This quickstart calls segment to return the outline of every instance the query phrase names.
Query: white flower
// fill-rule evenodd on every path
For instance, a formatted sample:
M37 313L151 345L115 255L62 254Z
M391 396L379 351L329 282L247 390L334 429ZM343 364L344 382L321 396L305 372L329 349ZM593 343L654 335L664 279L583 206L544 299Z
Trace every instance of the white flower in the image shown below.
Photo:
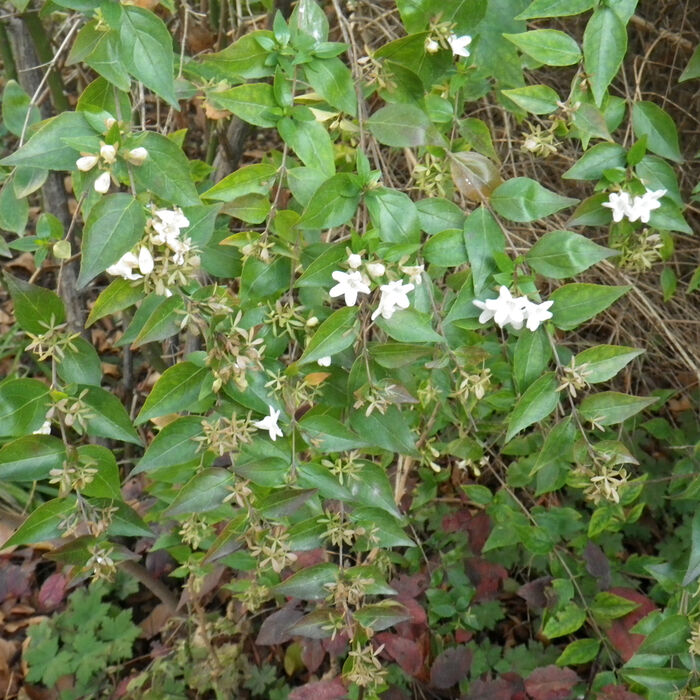
M100 155L106 163L111 164L115 162L117 149L112 145L103 144L100 149Z
M376 262L366 264L366 269L370 276L374 278L384 275L385 271L385 267L382 263Z
M139 260L135 254L131 251L126 253L114 264L108 267L106 271L109 275L116 276L120 276L128 280L135 280L140 279L142 275L141 275L132 271L139 266Z
M332 359L331 356L325 356L318 359L317 362L318 365L324 367L329 367L331 364Z
M148 152L146 148L142 147L138 147L127 151L124 155L127 160L134 165L141 165L145 161L148 156Z
M349 267L353 269L353 270L359 268L362 264L362 259L360 255L355 253L351 253L348 257L347 262Z
M525 310L526 326L532 332L536 331L540 324L549 319L552 318L552 314L548 309L552 306L553 302L552 300L536 304L526 299Z
M348 273L340 271L333 271L332 278L338 283L328 292L332 298L343 296L347 306L354 306L356 302L359 293L370 294L370 287L364 281L362 275L359 271L353 271Z
M404 284L399 280L380 286L381 294L379 305L371 315L371 319L374 320L380 315L385 319L390 319L397 309L407 309L410 304L406 294L415 288L412 283Z
M466 47L471 43L472 37L468 35L458 36L453 33L448 38L448 42L452 51L454 56L469 57L470 53Z
M268 406L270 414L263 419L252 424L259 429L268 430L270 439L275 441L278 436L283 438L283 434L278 425L278 421L280 413L280 410L275 411L272 406Z
M145 275L151 273L154 268L154 261L151 253L146 247L142 246L139 252L138 259L138 264L140 272Z
M38 435L47 435L51 434L51 420L45 420L41 427L34 431L33 430L33 434Z
M408 276L410 281L416 285L422 284L422 274L424 270L424 265L418 265L416 266L402 266L401 268L402 272Z
M84 156L77 159L76 163L76 167L82 172L87 172L93 168L97 164L98 160L98 156L92 155Z
M644 195L640 196L635 196L632 205L632 211L629 220L633 222L638 219L643 223L648 223L650 218L650 212L659 208L661 204L658 200L668 192L664 189L653 191L647 189Z
M155 211L152 226L156 233L152 238L153 243L160 245L166 244L175 252L179 252L173 246L177 247L177 243L179 243L180 229L187 227L190 223L188 219L183 215L181 210L177 208L173 210L160 209Z
M428 53L435 54L439 49L439 43L432 39L428 39L425 43L425 49Z
M110 187L111 182L110 175L109 171L105 171L98 176L94 183L94 190L99 193L103 194L107 193Z
M513 298L507 287L501 286L499 290L499 296L495 299L488 299L484 301L474 300L473 304L483 310L479 317L479 322L483 324L487 322L493 318L496 324L501 328L510 323L514 329L521 329L525 319L525 303L527 300L525 297Z
M116 119L112 117L108 117L105 121L105 125L107 130L111 129L113 125L117 123Z
M620 222L625 217L629 218L632 211L632 203L629 193L625 192L613 192L609 194L607 202L602 203L602 206L612 209L613 222Z

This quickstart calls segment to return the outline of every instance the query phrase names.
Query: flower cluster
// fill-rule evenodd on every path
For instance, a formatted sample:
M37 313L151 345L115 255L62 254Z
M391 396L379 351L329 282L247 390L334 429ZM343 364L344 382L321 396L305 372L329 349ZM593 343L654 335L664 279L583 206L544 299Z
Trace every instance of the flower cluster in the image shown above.
M647 189L643 196L632 196L627 192L623 191L610 193L607 201L601 205L611 209L614 222L619 223L623 218L627 218L630 222L634 222L638 220L645 224L649 222L651 212L661 207L660 198L666 194L667 190L663 189L651 191Z
M482 301L476 300L472 303L483 311L479 317L479 322L483 324L493 319L501 329L509 323L513 329L518 330L525 324L529 331L536 331L540 324L551 318L552 314L549 310L553 303L551 300L538 304L532 302L525 296L514 298L506 286L500 286L498 298Z
M363 263L361 255L356 253L349 253L347 261L350 272L337 270L332 273L332 278L338 283L330 289L329 293L332 298L343 297L347 306L354 306L357 302L358 294L371 294L371 282L384 275L386 271L384 264L377 262ZM385 319L390 319L397 310L407 309L410 304L407 294L415 289L415 286L421 284L423 269L423 265L407 266L400 264L399 269L408 276L410 282L406 283L400 280L391 281L379 287L381 294L378 306L371 315L373 321L380 315ZM359 270L364 264L364 271Z
M467 48L471 43L472 37L468 35L457 36L453 31L446 38L446 42L455 57L469 57L470 53ZM436 53L440 47L440 42L432 38L428 38L425 44L425 48L428 53Z
M90 154L84 155L77 159L76 164L76 168L82 172L89 172L99 163L101 168L105 168L96 179L93 185L95 191L101 194L106 194L109 190L111 183L111 175L110 166L116 162L118 146L116 145L102 143L100 149L99 154ZM148 156L148 152L146 148L142 147L138 147L133 149L125 151L122 156L129 162L135 165L140 165L145 161Z

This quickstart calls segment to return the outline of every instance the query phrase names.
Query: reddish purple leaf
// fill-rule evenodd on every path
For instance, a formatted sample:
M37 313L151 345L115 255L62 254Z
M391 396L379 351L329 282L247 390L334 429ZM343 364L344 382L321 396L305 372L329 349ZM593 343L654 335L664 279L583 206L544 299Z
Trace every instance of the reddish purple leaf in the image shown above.
M294 603L291 603L266 618L262 624L255 642L258 645L272 645L281 644L289 640L293 636L289 630L303 615L302 611L297 610Z
M416 676L422 671L424 663L422 649L416 642L392 633L384 632L375 636L377 642L384 645L384 650L392 659L396 661L403 670L410 675Z
M478 680L471 684L469 693L465 696L465 700L524 700L525 696L524 685L522 679L516 674L503 674L505 675L496 679ZM513 680L504 676L506 676L513 676Z
M624 686L612 685L603 686L596 697L596 700L644 700L641 696L626 689Z
M54 573L44 581L38 594L38 599L39 605L42 610L47 612L56 609L64 600L67 592L68 580L62 573Z
M639 604L640 606L620 619L614 620L607 632L608 637L624 662L626 662L634 655L644 639L644 635L630 633L629 630L640 620L657 608L651 600L633 589L620 587L612 587L610 592Z
M19 566L11 564L6 564L0 567L0 604L9 598L21 598L29 593L29 574Z
M537 610L545 608L549 603L547 595L547 590L552 580L552 576L545 576L536 579L520 587L516 594L525 600L529 608Z
M314 674L321 665L326 653L320 641L316 639L303 638L301 641L302 651L302 660L309 673Z
M340 700L347 697L347 690L340 680L336 679L315 682L309 683L304 686L293 689L289 695L287 700Z
M417 597L427 589L429 583L426 573L418 573L413 575L403 574L391 580L390 585L400 596L413 598Z
M476 588L476 592L474 596L474 602L477 602L494 598L501 588L502 581L506 579L508 574L507 570L501 565L492 563L484 559L474 557L466 561L466 572L471 581Z
M525 687L532 700L569 700L573 688L580 680L577 674L569 668L560 668L554 665L550 665L542 668L535 669L525 681Z
M586 563L586 570L595 578L596 578L601 589L605 590L609 588L611 584L611 572L610 563L607 557L601 548L593 542L589 541L583 551L583 557Z
M433 687L440 689L446 689L455 685L467 676L471 665L473 653L464 646L458 646L447 649L437 656L432 665L430 675L430 682Z

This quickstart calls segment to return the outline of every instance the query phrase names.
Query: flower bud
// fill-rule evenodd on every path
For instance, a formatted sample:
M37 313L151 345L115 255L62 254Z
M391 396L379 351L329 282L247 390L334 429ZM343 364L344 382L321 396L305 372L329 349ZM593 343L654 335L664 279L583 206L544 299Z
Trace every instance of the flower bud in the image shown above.
M138 147L125 152L125 159L134 165L139 166L145 161L148 156L148 152L146 148L142 147Z
M98 157L94 155L89 155L87 156L83 156L77 159L76 163L76 167L82 172L87 172L93 168L98 162Z
M105 144L101 146L100 151L100 156L104 159L106 163L111 164L115 162L117 149L114 146Z
M319 324L319 319L315 316L311 316L306 322L306 326L310 328L312 328Z
M374 262L376 263L369 263L366 265L366 269L370 276L374 278L382 276L385 272L385 266L381 263Z
M438 42L429 38L425 43L425 50L429 53L433 54L437 52L440 48Z
M350 253L347 260L349 268L355 269L359 268L362 264L362 260L360 255L355 253Z
M95 191L101 194L107 193L110 187L111 181L109 170L105 172L101 173L95 181L94 186Z
M317 360L317 364L322 367L329 367L331 364L331 356L326 356L322 357Z
M53 247L53 254L57 259L62 260L66 260L71 257L71 243L67 240L63 239L55 243Z
M142 246L139 252L138 259L139 268L140 272L144 275L148 274L152 272L154 268L154 261L151 253L146 247Z
M106 130L107 130L111 129L114 124L116 124L116 119L112 117L108 117L105 121Z

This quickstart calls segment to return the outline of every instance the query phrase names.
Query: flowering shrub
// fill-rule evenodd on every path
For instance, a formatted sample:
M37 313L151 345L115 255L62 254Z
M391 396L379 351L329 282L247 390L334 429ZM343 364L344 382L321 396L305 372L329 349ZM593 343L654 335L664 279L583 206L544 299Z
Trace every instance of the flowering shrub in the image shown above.
M442 697L458 686L466 697L567 697L594 691L600 697L668 697L696 684L697 635L685 613L696 615L700 519L680 516L692 533L690 564L671 552L610 571L623 532L633 532L653 498L628 439L641 412L664 401L610 384L644 349L605 342L579 347L570 335L614 305L632 287L574 280L589 270L645 269L669 254L676 234L691 234L674 167L683 160L673 119L655 101L623 100L612 87L624 58L633 3L561 0L388 3L405 30L402 37L362 48L360 3L298 1L287 18L280 11L241 18L232 42L200 53L187 43L193 10L123 4L54 0L47 12L67 13L73 24L61 48L89 81L72 109L43 120L17 83L7 83L2 116L17 145L3 160L0 225L17 235L5 249L35 252L32 279L5 273L16 322L16 364L0 386L0 479L7 484L35 484L25 517L4 548L56 540L51 556L76 576L110 580L119 568L139 576L173 616L189 611L196 631L173 628L175 650L133 676L127 697L159 697L158 692L216 692L218 697L282 697L289 690L253 671L242 648L262 615L257 645L285 645L284 668L296 686L289 698L368 698L418 682ZM532 167L511 176L476 104L490 104L518 122ZM26 236L31 202L51 172L68 173L76 207L66 221L44 211ZM505 596L515 592L527 603L533 629L508 645L527 652L527 660L490 645L487 632L507 622ZM565 141L579 156L563 177L587 196L582 201L542 185L534 159L552 156ZM184 592L177 612L167 589L138 563L166 557ZM545 66L553 72L576 66L569 94L560 94L522 70ZM191 107L208 142L204 161L191 156L194 145L181 129ZM242 162L227 141L247 126L265 134ZM653 603L633 589L639 576L654 582L665 611L630 617ZM460 502L459 522L445 512L442 495L451 483ZM556 19L573 16L583 22L582 46ZM88 329L107 329L99 347ZM391 161L404 157L407 165L392 174ZM206 610L213 590L221 611ZM174 51L170 29L177 30L181 46ZM251 13L271 4L250 2Z

